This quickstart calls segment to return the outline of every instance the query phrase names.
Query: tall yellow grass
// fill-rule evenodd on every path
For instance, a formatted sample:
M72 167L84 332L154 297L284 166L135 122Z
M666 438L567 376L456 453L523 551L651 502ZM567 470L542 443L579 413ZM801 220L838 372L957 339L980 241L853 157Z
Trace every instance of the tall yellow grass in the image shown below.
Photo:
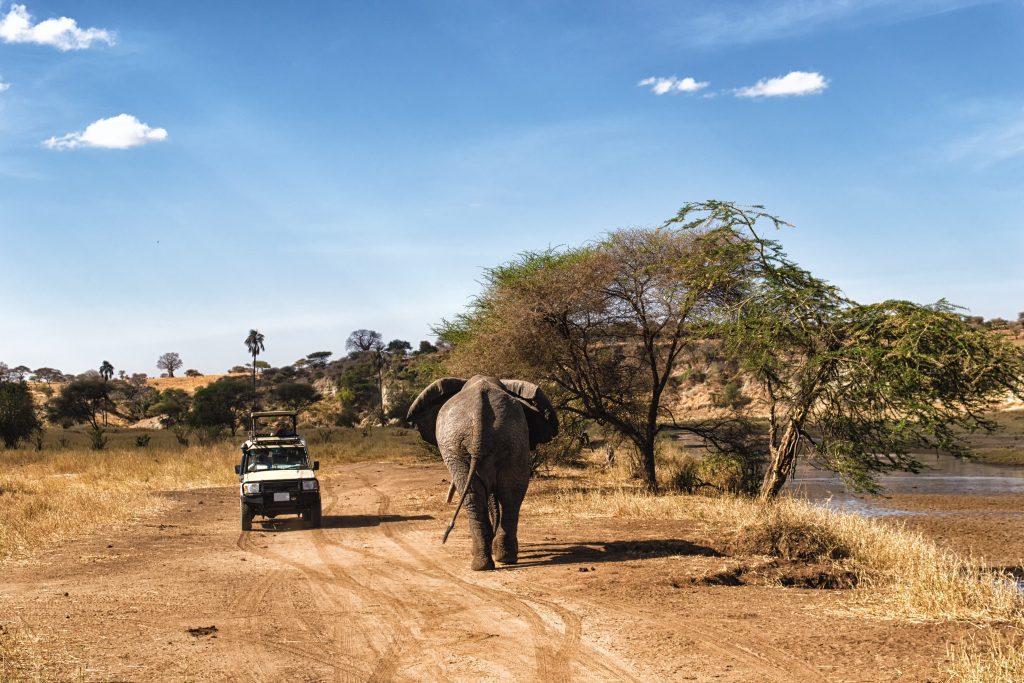
M165 503L153 492L230 484L233 480L234 449L224 447L187 448L178 452L140 449L103 451L75 450L37 453L22 451L5 454L4 466L0 472L0 560L27 556L68 538L86 534L106 526L117 527L159 509Z
M237 484L233 468L240 456L237 443L223 441L212 445L183 448L164 439L165 446L146 448L120 448L97 451L82 447L38 451L20 450L2 452L3 465L0 469L0 561L26 557L63 540L102 529L123 526L166 505L165 499L153 494L164 491ZM326 466L375 458L412 459L426 454L407 429L363 430L344 429L322 434L327 441L317 442L316 434L311 434L310 456Z
M1024 619L1024 603L1013 575L981 568L981 562L946 551L914 532L857 515L827 509L787 497L766 505L754 500L727 496L713 497L671 494L654 496L608 476L603 483L558 483L545 487L530 500L532 512L586 517L616 517L650 519L689 519L703 522L737 538L769 531L817 539L821 547L839 547L845 559L836 560L858 575L858 588L853 592L859 609L882 616L916 620L962 620L978 623L1013 622Z
M956 683L1019 683L1024 680L1024 633L1018 628L1003 632L989 630L979 637L972 638L948 648L947 654L951 663L949 668L950 680Z

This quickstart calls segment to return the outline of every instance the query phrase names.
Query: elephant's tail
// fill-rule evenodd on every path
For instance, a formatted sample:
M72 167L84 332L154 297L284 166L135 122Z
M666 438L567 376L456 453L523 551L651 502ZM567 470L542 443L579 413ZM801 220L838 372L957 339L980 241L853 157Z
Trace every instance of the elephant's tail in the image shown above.
M468 474L456 509L449 525L444 532L441 540L444 545L449 535L454 528L457 517L463 505L473 478L479 458L474 454L471 458Z

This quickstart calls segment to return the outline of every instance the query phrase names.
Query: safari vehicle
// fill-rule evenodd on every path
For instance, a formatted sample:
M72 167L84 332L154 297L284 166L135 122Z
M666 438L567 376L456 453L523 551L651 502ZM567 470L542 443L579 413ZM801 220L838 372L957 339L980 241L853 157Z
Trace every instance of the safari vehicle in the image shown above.
M311 527L321 527L321 501L319 484L314 471L320 468L317 461L310 462L305 440L297 435L297 413L293 411L252 412L250 437L242 446L242 461L234 467L240 483L241 530L251 531L254 515L260 515L271 519L281 514L299 514ZM268 421L274 423L273 427L266 427Z

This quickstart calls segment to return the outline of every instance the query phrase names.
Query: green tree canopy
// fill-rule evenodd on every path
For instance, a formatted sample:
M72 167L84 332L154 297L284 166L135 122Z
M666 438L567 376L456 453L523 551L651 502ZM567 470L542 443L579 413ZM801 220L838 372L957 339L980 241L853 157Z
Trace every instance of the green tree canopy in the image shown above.
M309 366L318 369L326 367L328 360L334 353L330 351L317 351L308 354L305 358Z
M398 355L404 355L412 350L412 345L407 341L399 339L393 339L387 344L386 349L387 352Z
M276 386L272 391L273 398L281 404L293 410L300 411L307 409L322 398L318 391L310 384L303 382L286 382Z
M148 406L147 413L150 417L159 417L162 425L166 427L172 427L182 424L186 421L191 407L192 397L185 391L181 389L167 389L159 393L157 400Z
M764 434L769 456L761 487L762 496L777 496L800 455L840 474L855 489L875 490L874 474L894 470L916 471L921 465L910 453L924 447L963 456L970 452L962 437L972 430L994 428L984 414L1009 392L1024 395L1024 354L1002 338L972 324L945 302L924 306L900 300L862 306L789 260L778 243L762 236L760 226L779 228L788 224L759 208L712 201L687 205L660 229L618 231L586 247L529 253L485 273L484 290L465 313L436 330L456 347L448 363L455 371L539 379L551 384L560 408L606 424L630 440L642 457L646 485L655 487L654 450L657 431L668 426L690 429L721 450L749 449L749 424L728 420L702 424L680 423L672 413L673 375L693 350L714 354L716 364L734 366L763 392L770 416Z
M201 427L212 427L221 426L229 428L232 435L236 435L237 427L244 422L244 417L249 407L249 389L246 381L238 378L223 378L196 391L192 398L192 405L189 417L190 425Z
M103 379L87 377L74 380L65 385L57 396L49 401L47 407L48 420L64 425L87 423L96 431L100 431L99 417L104 410L108 410L112 407L109 395L110 387Z
M35 432L41 428L31 393L24 381L2 381L0 385L0 437L3 441L5 448L15 448L23 441L27 439Z
M64 377L64 373L57 369L46 367L42 367L33 371L32 380L39 381L48 384L62 381Z
M656 489L655 451L658 432L668 425L708 433L707 429L678 423L666 398L675 388L670 380L694 342L706 337L711 326L722 322L725 308L736 303L744 293L754 246L712 226L704 230L639 229L616 231L597 243L582 248L526 253L510 263L486 271L484 292L473 302L468 312L434 330L455 347L448 365L462 374L481 373L542 381L550 385L561 409L606 424L636 446L646 486Z

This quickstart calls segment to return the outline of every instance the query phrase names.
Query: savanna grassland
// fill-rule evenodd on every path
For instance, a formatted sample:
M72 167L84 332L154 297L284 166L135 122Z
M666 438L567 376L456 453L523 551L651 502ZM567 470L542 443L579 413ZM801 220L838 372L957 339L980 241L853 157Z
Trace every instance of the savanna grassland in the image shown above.
M436 540L452 508L444 504L447 472L410 430L349 428L307 433L324 482L324 530L306 530L290 520L267 522L248 534L238 534L236 478L237 444L227 441L181 448L168 433L154 432L147 448L134 447L138 431L111 432L107 451L88 450L84 435L51 430L43 450L8 450L0 488L0 555L5 566L0 662L3 679L260 680L283 678L379 680L469 679L618 680L683 679L770 680L1021 680L1024 603L1011 570L962 553L898 522L837 512L789 498L768 504L726 495L692 495L671 490L693 458L669 442L660 452L663 494L647 494L632 475L627 457L606 468L599 450L585 451L579 463L541 468L524 505L522 562L518 567L485 575L466 570L466 535L458 530L446 547Z

